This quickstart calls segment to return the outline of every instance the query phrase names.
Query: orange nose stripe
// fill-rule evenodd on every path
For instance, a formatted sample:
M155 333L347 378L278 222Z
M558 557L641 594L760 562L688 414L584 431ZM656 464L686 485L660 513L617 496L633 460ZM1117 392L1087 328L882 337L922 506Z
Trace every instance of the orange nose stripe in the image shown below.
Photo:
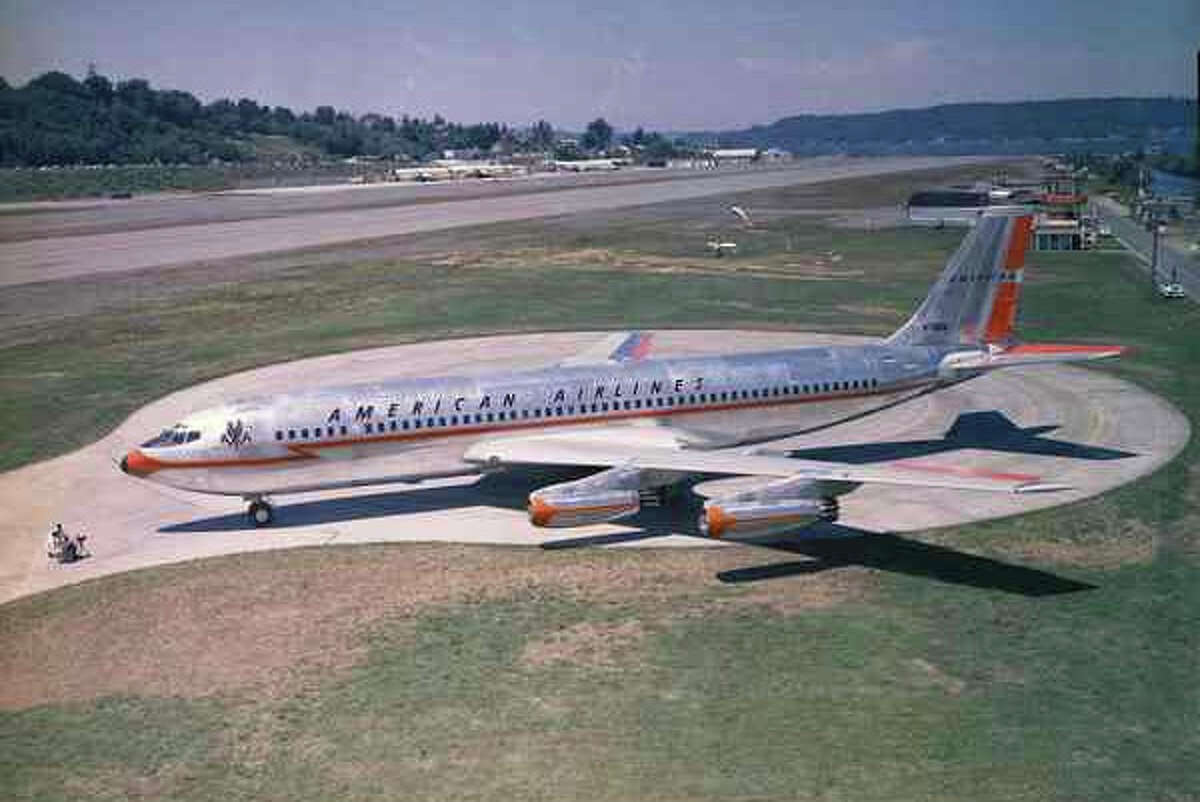
M143 477L149 475L163 466L160 462L144 454L139 450L133 449L126 456L122 462L122 467L130 474Z

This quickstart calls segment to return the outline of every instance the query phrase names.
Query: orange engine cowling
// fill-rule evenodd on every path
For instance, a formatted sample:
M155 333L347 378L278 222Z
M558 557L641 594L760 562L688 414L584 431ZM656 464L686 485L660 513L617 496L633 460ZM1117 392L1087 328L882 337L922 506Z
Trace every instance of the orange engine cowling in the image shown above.
M818 521L833 521L837 519L837 501L833 498L814 499L801 498L793 499L706 501L699 522L699 527L703 535L714 538L734 540L767 536L803 527Z
M636 514L641 508L638 490L599 490L589 493L570 492L554 493L552 488L530 494L528 508L530 520L534 525L544 527L562 527L581 526L615 520Z

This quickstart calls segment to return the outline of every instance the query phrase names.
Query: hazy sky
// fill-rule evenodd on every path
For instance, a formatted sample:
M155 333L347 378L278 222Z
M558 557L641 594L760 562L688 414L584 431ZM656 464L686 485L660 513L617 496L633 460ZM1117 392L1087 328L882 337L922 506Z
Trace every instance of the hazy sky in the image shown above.
M568 0L454 0L428 3L294 0L256 3L225 0L105 0L0 0L0 74L15 85L51 68L82 75L91 61L110 78L144 77L157 87L187 89L203 99L247 97L300 110L327 104L350 110L526 124L542 116L556 126L578 128L599 114L622 130L638 126L668 130L741 127L793 114L864 111L962 101L1124 95L1195 95L1195 49L1200 46L1200 0L1069 0L960 0L956 2L841 0L816 4L791 0L572 2Z

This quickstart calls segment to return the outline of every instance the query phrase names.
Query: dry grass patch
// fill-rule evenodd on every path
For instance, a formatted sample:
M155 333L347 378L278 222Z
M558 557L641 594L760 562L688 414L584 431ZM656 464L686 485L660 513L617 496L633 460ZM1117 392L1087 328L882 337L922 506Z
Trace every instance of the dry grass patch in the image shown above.
M237 689L272 696L294 693L356 665L365 656L364 634L384 617L393 625L445 604L508 600L565 599L637 610L638 617L612 629L592 624L533 649L528 658L605 661L616 658L621 639L641 640L648 622L678 615L680 610L710 611L730 605L762 605L783 614L829 606L864 595L869 572L856 569L827 571L738 586L724 585L715 578L721 571L780 560L778 555L755 549L574 550L559 553L527 548L410 544L302 549L218 558L119 575L0 606L0 677L0 709L22 709L42 704L90 700L116 694L197 698Z
M718 260L700 251L693 257L683 258L622 251L607 248L553 249L541 248L523 248L497 252L472 251L441 253L432 256L429 263L433 266L454 270L514 270L534 268L556 268L569 267L582 270L627 271L652 274L728 275L734 274L803 281L833 281L859 278L865 274L863 270L830 268L822 256L803 261L790 261L780 265L745 262L735 258Z
M952 696L960 696L966 688L966 682L958 678L951 676L934 664L921 658L914 658L908 662L913 671L913 678L917 685L936 687L942 689Z
M799 573L794 576L753 584L743 595L725 601L723 605L749 605L762 607L776 614L787 616L801 615L814 610L828 609L843 604L863 601L869 597L877 586L878 574L872 569L854 566L845 566L834 570L827 570L816 573Z
M556 664L564 664L594 668L615 668L638 651L647 631L640 621L630 620L618 623L583 622L554 632L544 638L528 643L523 651L521 659L525 665L539 667Z

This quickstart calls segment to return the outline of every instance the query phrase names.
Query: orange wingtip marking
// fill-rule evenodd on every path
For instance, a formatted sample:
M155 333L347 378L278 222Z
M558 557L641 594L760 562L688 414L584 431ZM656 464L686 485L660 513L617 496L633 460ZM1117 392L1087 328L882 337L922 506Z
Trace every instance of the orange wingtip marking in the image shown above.
M653 336L648 334L642 336L633 348L631 354L631 359L636 360L640 360L645 358L651 352Z
M958 476L993 479L1001 481L1012 481L1027 482L1039 480L1041 477L1029 474L1010 472L991 471L984 469L977 469L960 466L949 466L909 461L894 462L894 466L909 470Z
M1042 343L1026 343L1015 345L1003 352L1016 355L1027 354L1085 353L1104 353L1123 354L1129 350L1126 346L1116 345L1064 344Z

